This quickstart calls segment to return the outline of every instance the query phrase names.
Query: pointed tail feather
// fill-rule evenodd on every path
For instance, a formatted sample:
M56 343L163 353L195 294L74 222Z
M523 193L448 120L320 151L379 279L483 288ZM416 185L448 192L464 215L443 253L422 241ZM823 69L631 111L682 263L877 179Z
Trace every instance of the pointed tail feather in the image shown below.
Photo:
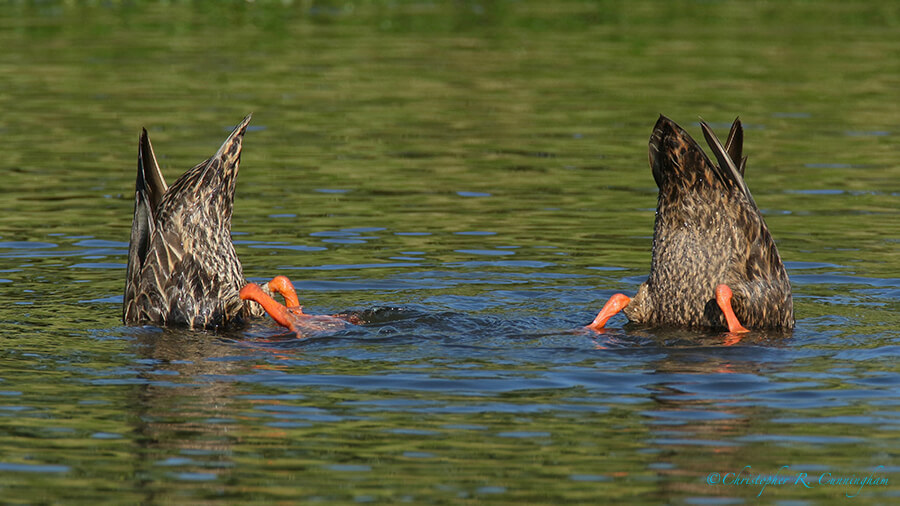
M142 129L142 133L140 137L139 144L138 174L136 184L136 191L146 191L152 209L155 210L158 204L168 187L162 174L158 164L146 129Z
M155 222L158 206L168 188L158 164L151 144L146 129L142 129L142 133L139 140L139 149L138 168L135 189L135 209L130 244L130 248L136 248L134 258L129 255L129 265L135 258L140 261L138 268L142 264Z
M722 145L709 126L704 121L700 121L704 135L718 162L720 171L723 176L733 181L741 190L752 205L756 208L758 208L742 177L741 173L726 149ZM745 165L744 160L740 164Z
M745 160L742 156L743 134L743 129L739 116L733 122L725 143L725 149L733 161L740 162L737 168L743 177L744 172Z
M213 158L222 158L226 165L234 163L239 159L241 150L242 139L246 131L248 125L252 117L252 113L246 116L235 128L219 149Z
M649 155L652 172L657 185L660 189L690 186L697 184L713 184L713 178L728 186L728 181L721 175L715 166L692 137L673 121L661 115L654 128L649 141Z
M146 129L142 129L142 133L139 140L139 152L137 173L135 187L135 199L133 221L129 244L129 250L127 264L126 283L123 307L123 320L126 324L131 323L137 318L131 306L137 295L137 286L140 273L148 252L150 239L155 226L155 220L159 204L168 187L161 172L151 145Z
M185 185L194 185L198 187L210 188L215 184L227 184L232 185L228 192L233 193L233 186L234 176L238 173L242 146L242 140L253 114L248 114L235 128L213 156L196 166L181 177L172 185L179 187L177 191L181 191Z

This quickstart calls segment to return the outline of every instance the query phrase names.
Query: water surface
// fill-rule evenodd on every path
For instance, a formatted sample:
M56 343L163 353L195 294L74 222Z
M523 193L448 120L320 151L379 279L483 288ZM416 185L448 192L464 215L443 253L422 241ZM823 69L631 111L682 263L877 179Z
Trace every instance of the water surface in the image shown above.
M0 495L11 503L80 503L102 499L125 503L270 502L555 503L624 500L647 503L726 504L758 501L892 503L898 496L900 310L900 166L897 162L900 12L891 3L611 2L262 2L248 3L15 3L0 13L1 186L0 195ZM647 138L660 112L699 136L699 116L723 135L736 115L744 121L747 179L791 274L798 328L789 336L754 332L736 344L722 334L633 328L619 314L604 335L580 331L613 292L633 293L648 271L656 190L647 163ZM255 114L245 142L232 231L248 277L259 282L281 273L293 278L308 312L366 311L371 324L303 340L291 339L266 320L229 334L123 327L120 320L138 134L146 126L169 181L213 152L248 111ZM788 476L789 484L734 484L736 474ZM872 476L869 486L827 481Z

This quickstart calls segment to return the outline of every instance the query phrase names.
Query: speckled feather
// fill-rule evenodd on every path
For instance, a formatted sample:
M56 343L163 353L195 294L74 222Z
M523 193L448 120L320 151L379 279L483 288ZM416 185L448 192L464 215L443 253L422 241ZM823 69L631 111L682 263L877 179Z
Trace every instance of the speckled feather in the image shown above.
M674 122L661 115L650 138L649 151L652 173L659 189L650 274L624 311L631 321L653 325L718 328L727 326L723 314L715 302L715 287L725 282L735 294L732 303L737 318L748 328L792 328L794 324L791 289L787 273L763 218L743 180L746 158L742 156L743 131L739 119L735 120L725 145L721 145L707 125L702 124L706 136L720 164L714 164L691 137Z
M178 325L193 328L217 328L241 321L245 317L263 315L261 307L255 303L244 303L237 294L246 281L231 239L231 221L236 178L239 169L242 139L250 119L249 114L233 131L214 156L189 170L167 188L145 129L140 140L134 218L130 243L123 310L124 324Z

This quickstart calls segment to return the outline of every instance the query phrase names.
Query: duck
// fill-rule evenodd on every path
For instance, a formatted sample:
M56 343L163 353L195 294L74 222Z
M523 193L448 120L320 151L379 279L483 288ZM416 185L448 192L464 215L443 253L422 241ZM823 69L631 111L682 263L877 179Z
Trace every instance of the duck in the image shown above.
M352 314L328 315L318 315L304 313L293 285L289 278L283 275L278 275L265 285L261 286L254 283L248 283L240 290L239 295L242 300L257 302L276 323L290 330L299 338L330 333L341 330L350 325L358 325L364 323L359 316ZM284 298L285 304L280 304L272 296L275 292L279 294Z
M167 185L159 166L146 129L140 135L133 221L129 244L122 319L126 325L178 326L192 328L218 329L238 324L249 318L266 314L260 305L242 300L238 293L247 282L231 238L231 226L236 180L239 168L243 139L252 115L247 115L234 129L214 155L181 175L171 186Z
M756 329L791 330L795 324L790 281L777 248L760 211L744 180L747 157L742 155L744 134L740 118L734 120L724 146L706 122L700 121L701 130L717 162L713 163L693 138L672 120L660 114L649 141L649 161L653 177L659 190L652 244L652 257L649 275L632 298L621 293L613 294L587 329L602 331L610 318L621 310L630 322L655 327L725 329L733 335Z

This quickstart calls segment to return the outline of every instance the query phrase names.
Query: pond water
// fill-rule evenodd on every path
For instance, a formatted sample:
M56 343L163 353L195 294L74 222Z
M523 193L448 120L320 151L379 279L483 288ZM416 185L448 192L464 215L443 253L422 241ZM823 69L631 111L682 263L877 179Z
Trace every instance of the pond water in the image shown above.
M697 504L848 502L888 504L900 497L900 273L900 165L899 161L900 9L894 3L685 1L647 2L514 1L406 2L259 2L14 2L0 11L0 171L0 340L0 495L6 503L264 503L273 502L547 503L616 501ZM736 115L746 124L747 182L763 212L792 278L797 326L790 336L754 332L730 347L720 334L633 328L618 314L603 335L581 331L613 292L633 293L648 272L656 190L647 162L647 139L660 112L699 137L699 116L723 135ZM232 126L250 111L255 115L245 139L234 214L234 238L248 277L259 282L281 273L294 279L305 307L312 312L367 311L373 322L329 335L294 340L264 319L231 334L124 327L120 319L140 127L147 127L168 180L214 153Z

